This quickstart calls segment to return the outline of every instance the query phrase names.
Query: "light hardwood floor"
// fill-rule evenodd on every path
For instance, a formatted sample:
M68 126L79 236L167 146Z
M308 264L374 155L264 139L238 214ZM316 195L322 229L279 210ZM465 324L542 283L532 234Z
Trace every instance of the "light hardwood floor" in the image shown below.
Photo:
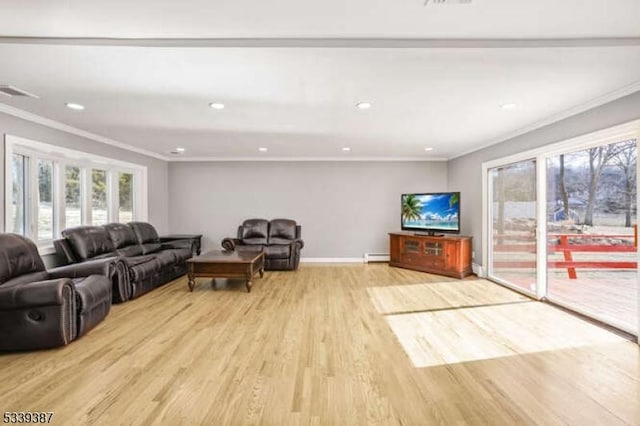
M462 281L375 264L353 265L304 265L296 272L266 272L264 279L256 279L251 294L240 280L212 289L208 280L199 280L193 293L188 293L186 279L180 279L126 304L114 306L108 318L86 336L64 348L33 353L0 355L0 411L54 411L53 424L216 424L265 424L269 425L314 424L356 425L361 424L427 425L436 424L576 424L640 424L640 349L637 345L547 305L536 302L474 277Z

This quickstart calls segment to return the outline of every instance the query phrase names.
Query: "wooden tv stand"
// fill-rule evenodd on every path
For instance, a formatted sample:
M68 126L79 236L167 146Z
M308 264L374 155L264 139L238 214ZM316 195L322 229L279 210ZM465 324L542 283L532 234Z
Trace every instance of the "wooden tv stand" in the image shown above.
M472 237L462 236L438 236L418 235L408 232L389 233L390 239L390 261L388 265L459 278L472 274L471 259L471 245Z

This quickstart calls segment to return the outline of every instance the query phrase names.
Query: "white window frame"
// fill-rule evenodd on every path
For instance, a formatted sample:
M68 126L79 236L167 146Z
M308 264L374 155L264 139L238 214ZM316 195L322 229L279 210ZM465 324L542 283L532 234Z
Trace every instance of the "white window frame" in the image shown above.
M491 227L491 213L489 203L490 186L489 173L491 169L527 160L535 159L537 171L537 224L536 229L537 255L537 272L536 297L541 299L547 296L547 284L545 271L547 258L546 247L547 230L546 215L546 203L539 200L546 200L547 177L546 170L547 160L556 156L608 144L634 139L638 141L637 148L640 152L640 120L636 120L562 141L494 160L482 163L482 236L483 258L482 270L484 275L488 276L490 263L491 243L488 232ZM625 331L636 335L640 335L640 289L638 293L638 320L637 331L630 330L620 324L612 324ZM516 291L523 292L518 287L496 280L499 284L504 285ZM571 306L570 309L589 316L593 315ZM638 191L637 200L637 210L640 211L640 191ZM640 250L635 256L640 267ZM640 162L637 163L637 173L640 177ZM638 278L640 288L640 272ZM637 184L640 185L640 179Z
M54 164L52 184L53 188L53 221L54 235L57 239L65 226L66 219L64 198L65 190L65 168L69 166L81 168L81 199L83 204L81 210L81 224L86 225L91 224L91 169L107 170L108 192L107 196L108 222L116 222L119 217L119 196L118 173L128 173L133 175L133 219L139 221L148 221L148 200L147 167L106 157L35 141L7 134L5 138L5 217L4 230L9 233L11 225L12 189L13 184L12 167L12 160L14 153L28 157L28 192L26 204L28 204L25 235L36 243L41 254L54 253L52 240L37 240L37 199L32 195L37 194L37 160L51 160Z

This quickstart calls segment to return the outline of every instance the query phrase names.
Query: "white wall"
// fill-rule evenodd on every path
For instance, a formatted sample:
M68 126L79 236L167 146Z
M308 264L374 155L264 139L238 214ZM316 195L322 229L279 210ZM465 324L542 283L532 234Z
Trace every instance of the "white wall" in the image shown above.
M474 263L481 264L483 259L483 247L481 247L482 229L482 163L491 160L496 159L603 129L634 120L640 118L640 91L631 95L536 130L489 147L452 160L448 162L448 172L449 190L458 190L462 192L464 199L461 205L462 232L473 236L473 248L476 255L474 259Z
M199 162L171 162L169 166L169 220L171 233L204 233L203 245L207 248L220 248L220 241L227 236L235 236L238 225L247 218L292 218L302 225L302 235L306 245L301 256L308 258L362 258L364 252L389 252L387 232L400 230L400 195L405 192L445 191L447 187L447 164L442 162Z
M164 233L168 230L168 201L167 196L168 180L168 171L167 162L157 159L118 148L54 129L9 115L4 113L0 113L0 158L4 159L4 135L8 134L31 140L82 151L106 157L146 166L148 175L148 193L149 221L157 227L159 232ZM0 161L0 182L2 182L2 189L0 199L4 206L4 161ZM0 230L4 231L4 207L0 211Z

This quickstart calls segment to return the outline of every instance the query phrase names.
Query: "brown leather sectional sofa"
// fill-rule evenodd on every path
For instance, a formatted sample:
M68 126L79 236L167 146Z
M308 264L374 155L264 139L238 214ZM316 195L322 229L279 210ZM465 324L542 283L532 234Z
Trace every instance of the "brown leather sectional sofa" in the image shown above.
M115 303L123 302L141 295L186 273L187 269L186 260L191 258L196 249L192 240L182 240L167 242L162 242L156 230L151 224L144 222L132 222L128 224L115 223L102 226L84 226L67 229L62 232L63 238L53 242L60 260L68 264L81 263L98 259L114 259L116 274L113 284L113 299Z
M15 234L0 234L0 351L14 351L52 348L65 345L88 332L104 319L111 309L112 285L111 278L115 271L112 260L99 260L47 270L34 243L26 238Z

